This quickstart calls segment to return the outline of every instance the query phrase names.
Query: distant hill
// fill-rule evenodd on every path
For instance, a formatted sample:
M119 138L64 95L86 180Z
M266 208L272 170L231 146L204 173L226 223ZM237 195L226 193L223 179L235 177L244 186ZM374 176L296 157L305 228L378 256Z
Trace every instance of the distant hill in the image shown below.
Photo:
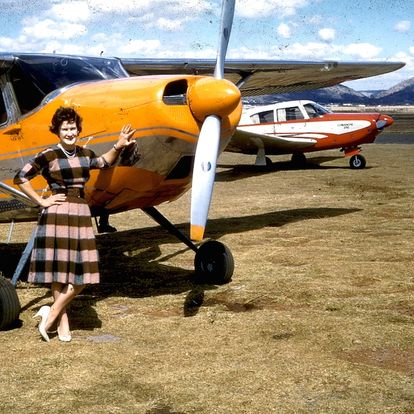
M263 105L281 101L291 100L306 99L314 101L323 105L332 104L355 104L359 105L363 104L368 105L399 105L414 104L414 78L411 78L398 84L387 90L381 91L356 91L351 88L341 85L306 91L273 95L267 95L245 98L245 102L252 105Z
M375 101L379 104L403 105L408 104L414 104L414 78L411 78L399 83L391 88L385 91L380 92L379 94L375 95Z

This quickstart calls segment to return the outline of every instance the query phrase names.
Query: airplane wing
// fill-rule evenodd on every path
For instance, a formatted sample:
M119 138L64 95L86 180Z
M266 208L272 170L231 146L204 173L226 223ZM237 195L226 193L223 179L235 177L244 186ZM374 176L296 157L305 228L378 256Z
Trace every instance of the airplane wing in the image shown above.
M268 94L292 92L331 86L347 81L380 75L400 69L406 64L402 62L348 62L326 61L307 61L226 60L225 65L225 78L236 84L239 88L243 96L252 96ZM215 60L179 59L152 59L120 58L121 62L130 75L152 75L175 74L180 73L206 75L213 73Z
M267 149L266 152L273 155L282 154L286 152L292 152L295 150L313 146L317 141L311 138L295 137L284 137L279 135L271 136L244 131L238 128L226 148L226 151L231 152L239 152L256 154L259 148L263 146Z

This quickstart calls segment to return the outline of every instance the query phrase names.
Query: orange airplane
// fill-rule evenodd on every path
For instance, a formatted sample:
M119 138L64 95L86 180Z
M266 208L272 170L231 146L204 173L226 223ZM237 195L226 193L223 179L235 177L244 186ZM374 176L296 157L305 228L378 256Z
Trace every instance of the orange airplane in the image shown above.
M378 134L394 122L390 116L378 113L334 113L314 102L307 100L299 100L276 103L252 108L243 112L238 128L225 151L249 154L256 154L256 166L269 166L273 163L266 155L292 154L292 163L300 168L306 164L306 158L305 153L340 148L345 157L350 157L349 166L354 169L363 169L366 165L366 159L360 154L361 150L360 145L374 142Z
M386 73L402 67L403 63L358 63L318 62L230 61L224 63L234 12L234 0L224 0L217 60L119 59L38 54L0 54L0 193L0 223L37 220L38 210L12 183L15 172L40 150L56 142L56 137L47 131L50 120L57 107L67 105L75 107L84 120L84 127L78 144L90 147L99 155L113 146L123 125L129 122L135 129L136 148L120 155L118 164L108 170L92 171L86 189L86 197L94 215L109 214L140 208L195 252L195 272L216 283L223 283L230 280L235 265L229 248L217 241L210 240L200 245L193 243L203 239L214 181L217 158L227 145L236 129L242 113L241 94L250 95L297 89L297 82L310 89L328 86L348 80ZM181 232L154 207L166 202L175 200L191 188L190 237ZM20 307L14 287L20 272L16 269L12 282L0 276L0 329L18 318ZM48 191L42 177L32 180L34 188L40 193Z

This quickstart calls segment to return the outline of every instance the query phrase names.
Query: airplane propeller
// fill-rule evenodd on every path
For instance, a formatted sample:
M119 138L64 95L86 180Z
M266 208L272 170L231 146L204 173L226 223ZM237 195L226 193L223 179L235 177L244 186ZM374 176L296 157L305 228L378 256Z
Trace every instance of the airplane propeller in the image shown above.
M240 103L240 92L234 85L224 79L224 62L227 50L234 14L235 0L223 0L220 38L213 79L204 78L196 82L193 88L189 92L188 98L190 107L196 118L203 122L200 132L196 149L193 170L191 202L191 223L190 236L192 240L199 241L203 239L213 188L220 141L222 117L229 114ZM207 113L210 108L214 108L214 113Z

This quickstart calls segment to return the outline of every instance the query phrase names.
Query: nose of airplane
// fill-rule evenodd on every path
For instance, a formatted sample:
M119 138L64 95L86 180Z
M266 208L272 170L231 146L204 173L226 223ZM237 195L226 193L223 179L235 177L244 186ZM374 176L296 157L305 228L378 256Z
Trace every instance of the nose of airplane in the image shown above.
M189 88L187 96L189 106L195 118L201 122L209 115L215 115L221 118L223 118L228 115L238 107L241 97L239 89L231 82L225 79L207 78L200 78Z
M376 122L377 129L380 130L393 124L394 121L392 117L387 115L380 114Z

